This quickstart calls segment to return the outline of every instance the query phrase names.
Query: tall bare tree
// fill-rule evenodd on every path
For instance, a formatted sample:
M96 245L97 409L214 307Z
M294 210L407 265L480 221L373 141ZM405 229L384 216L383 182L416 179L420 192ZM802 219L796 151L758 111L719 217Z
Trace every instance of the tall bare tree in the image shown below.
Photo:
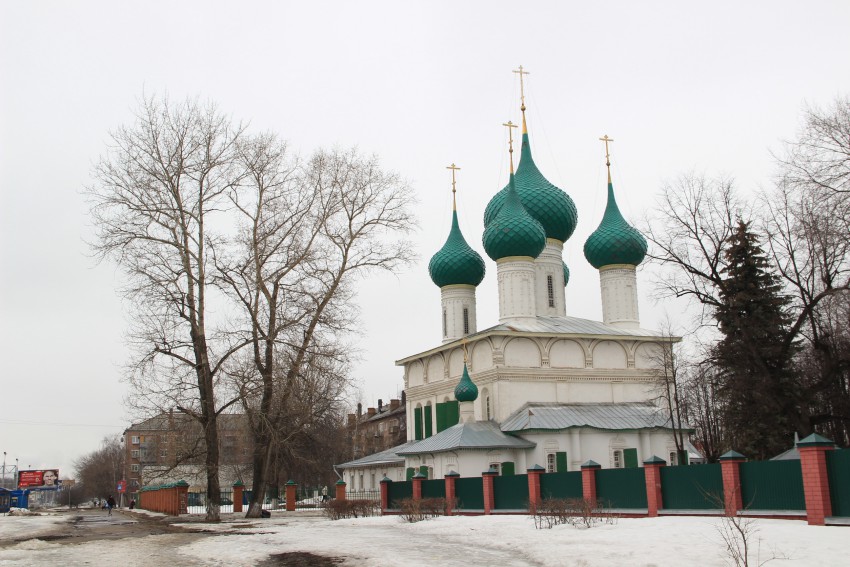
M410 209L412 194L396 174L383 171L374 157L364 158L355 151L317 151L306 164L288 158L285 147L269 134L252 138L240 146L241 158L248 173L246 184L251 191L231 192L231 199L242 216L237 256L217 258L220 276L243 308L251 342L253 369L237 364L233 373L255 439L252 500L246 516L259 517L276 452L292 454L290 441L304 436L323 414L337 408L348 384L345 369L353 351L343 340L354 324L355 311L351 304L355 277L374 269L393 270L413 259L410 244L402 237L416 225Z
M104 499L115 492L117 483L122 477L124 469L125 454L124 449L119 439L113 436L104 438L98 449L77 459L74 464L77 478L83 489L82 494L86 497Z
M207 520L218 521L220 492L217 417L226 405L216 403L216 381L226 360L241 345L211 336L209 314L210 280L207 269L218 238L213 230L216 215L228 204L227 193L241 181L242 171L236 160L237 143L243 133L242 125L235 125L212 104L202 105L192 100L173 105L167 98L143 98L134 124L112 131L110 148L94 169L95 184L90 188L91 214L98 233L92 248L100 258L114 259L124 271L127 283L123 293L133 308L132 338L137 349L132 378L137 395L163 408L171 404L200 423L205 438L208 504Z

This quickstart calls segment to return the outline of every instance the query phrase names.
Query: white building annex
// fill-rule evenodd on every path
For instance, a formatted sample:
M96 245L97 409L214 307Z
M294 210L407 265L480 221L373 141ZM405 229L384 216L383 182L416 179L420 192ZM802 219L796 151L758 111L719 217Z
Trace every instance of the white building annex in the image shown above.
M404 368L409 442L391 451L396 457L369 464L368 458L337 466L353 474L399 479L421 473L437 479L454 470L463 477L478 476L492 467L504 474L522 473L537 465L551 472L574 471L590 460L606 468L635 467L655 455L675 464L677 453L667 412L658 406L657 369L659 350L680 339L641 328L638 310L636 269L647 252L646 239L624 219L616 204L605 135L608 203L602 220L584 246L585 259L599 271L602 306L602 322L568 316L567 288L570 273L561 255L565 244L576 228L578 217L574 203L566 193L546 180L533 161L522 97L523 132L519 164L514 174L512 141L508 184L492 198L485 211L483 243L486 253L495 263L499 302L499 323L479 331L476 318L476 288L485 276L485 262L469 245L460 230L455 204L450 234L444 246L432 257L428 272L441 291L442 326L439 344L428 350L402 358L395 363ZM452 192L456 190L453 170Z

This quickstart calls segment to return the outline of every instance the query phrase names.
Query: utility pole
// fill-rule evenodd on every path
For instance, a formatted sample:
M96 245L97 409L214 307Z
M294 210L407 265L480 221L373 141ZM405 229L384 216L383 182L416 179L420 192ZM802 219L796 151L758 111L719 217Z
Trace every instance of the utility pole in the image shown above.
M3 454L3 461L2 482L2 488L6 488L5 484L6 470L6 451L4 451Z

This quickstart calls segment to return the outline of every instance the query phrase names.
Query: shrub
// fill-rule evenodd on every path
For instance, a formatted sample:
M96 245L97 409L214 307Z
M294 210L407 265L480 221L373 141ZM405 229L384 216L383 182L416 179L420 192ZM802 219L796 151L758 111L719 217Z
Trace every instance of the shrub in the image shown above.
M332 520L373 516L378 515L380 510L379 502L374 500L338 500L334 499L324 503L323 508L326 517Z
M616 522L617 516L606 510L610 507L599 501L591 502L581 498L574 498L570 499L544 499L535 506L530 507L536 529L550 529L557 525L566 524L576 527L590 528L602 524L612 524Z
M446 515L450 504L453 509L456 505L456 500L448 500L445 498L428 498L416 500L409 498L398 502L402 517L406 521L412 523L438 516Z

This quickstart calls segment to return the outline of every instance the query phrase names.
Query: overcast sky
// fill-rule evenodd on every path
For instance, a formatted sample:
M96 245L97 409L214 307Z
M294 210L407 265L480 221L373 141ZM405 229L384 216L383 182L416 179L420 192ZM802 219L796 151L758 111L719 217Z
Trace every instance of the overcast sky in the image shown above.
M71 475L74 458L95 449L104 435L120 433L129 423L121 368L127 357L125 309L116 291L121 275L114 265L94 263L84 242L92 232L81 189L91 181L91 166L104 151L109 130L129 121L142 93L209 99L258 130L273 129L305 156L317 147L352 146L381 157L383 167L400 172L416 190L421 227L415 237L421 260L404 274L371 278L360 285L362 363L355 369L367 406L396 396L403 387L402 372L393 361L440 344L440 294L427 275L427 262L449 234L451 207L449 163L458 163L459 217L466 239L487 261L487 276L478 291L478 328L498 323L495 268L480 246L483 210L491 196L507 182L507 155L503 121L519 122L519 82L511 71L521 64L531 73L525 85L534 158L547 179L571 194L579 210L579 227L564 249L572 275L567 291L568 315L601 320L598 277L582 256L583 242L599 223L605 203L604 151L599 136L610 134L615 189L625 217L636 222L653 207L660 185L688 170L733 176L745 191L769 187L773 166L770 152L797 132L802 104L827 105L838 95L850 93L850 3L842 0L802 2L783 1L687 3L677 2L197 2L53 2L0 0L0 435L0 449L23 467L59 467L63 477ZM666 312L679 313L681 307L654 300L649 270L638 273L642 326L653 329Z

